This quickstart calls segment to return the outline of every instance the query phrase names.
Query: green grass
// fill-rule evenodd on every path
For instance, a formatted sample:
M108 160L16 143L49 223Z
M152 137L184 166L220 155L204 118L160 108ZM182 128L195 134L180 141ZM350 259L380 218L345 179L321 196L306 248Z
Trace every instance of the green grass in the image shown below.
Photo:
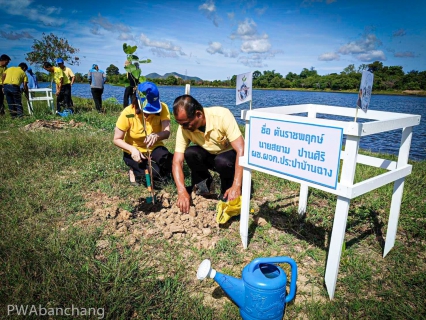
M298 292L295 300L287 305L285 319L421 319L426 317L424 290L426 286L426 161L412 162L414 172L406 178L396 244L386 258L382 258L383 245L389 213L392 188L390 184L352 200L347 225L345 250L342 255L335 297L330 302L323 284L328 245L337 197L322 191L309 189L308 212L304 220L300 220L297 213L298 184L259 173L253 173L254 193L252 204L255 215L267 221L261 227L251 222L249 229L250 242L247 250L242 250L238 228L238 217L233 219L229 228L220 228L217 245L211 249L197 249L178 240L169 243L157 237L138 238L138 247L130 247L122 238L104 234L104 227L78 226L77 222L94 211L86 206L88 193L99 191L109 197L119 197L119 206L131 212L135 211L135 200L145 197L128 186L120 150L112 144L113 129L121 107L111 102L105 115L92 112L91 101L74 99L78 113L65 119L41 112L13 121L7 116L0 118L0 202L0 319L7 316L7 305L14 304L60 307L74 306L105 308L105 319L239 319L239 311L212 280L194 281L196 268L203 259L210 258L214 269L240 278L243 267L257 256L289 256L297 261L299 269ZM85 127L27 131L22 128L38 119L85 122ZM355 180L360 181L380 173L380 169L358 165ZM109 247L101 252L97 246L98 240L108 240ZM166 146L174 150L174 133ZM165 189L173 194L176 188L171 183ZM394 161L394 156L379 155ZM176 131L176 123L172 122L172 132ZM134 217L134 224L144 217Z

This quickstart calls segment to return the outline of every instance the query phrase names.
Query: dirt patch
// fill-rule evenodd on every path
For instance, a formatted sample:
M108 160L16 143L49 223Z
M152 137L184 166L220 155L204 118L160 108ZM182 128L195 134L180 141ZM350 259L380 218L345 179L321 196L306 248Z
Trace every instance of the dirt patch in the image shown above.
M30 131L46 129L52 129L54 130L68 128L76 128L80 127L85 126L85 124L81 122L77 122L74 120L72 120L68 122L60 120L53 120L49 121L45 120L36 120L36 121L30 124L26 125L23 129L27 131Z

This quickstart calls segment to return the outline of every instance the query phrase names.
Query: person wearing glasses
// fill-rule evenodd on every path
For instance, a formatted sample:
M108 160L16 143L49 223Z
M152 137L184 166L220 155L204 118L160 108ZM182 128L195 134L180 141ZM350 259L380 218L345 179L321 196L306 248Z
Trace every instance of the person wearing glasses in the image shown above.
M183 95L176 98L173 105L173 112L176 120L179 125L176 136L176 143L172 171L178 194L177 205L183 213L188 213L190 205L190 193L194 190L199 194L208 194L212 180L209 169L219 173L221 184L221 194L219 198L229 201L238 198L241 194L243 168L239 164L239 158L244 155L244 139L235 118L229 109L217 106L205 108L191 95ZM184 181L183 164L185 160L191 171L191 186L186 189Z
M125 163L129 168L129 180L131 185L140 185L145 177L145 169L148 169L148 156L151 155L152 173L154 182L154 188L158 188L158 183L165 184L171 179L171 169L173 156L164 145L163 140L169 139L170 133L170 112L168 106L164 103L160 101L159 92L157 86L151 82L145 82L137 85L137 96L133 99L132 104L123 109L116 123L113 141L115 145L123 150L123 159Z

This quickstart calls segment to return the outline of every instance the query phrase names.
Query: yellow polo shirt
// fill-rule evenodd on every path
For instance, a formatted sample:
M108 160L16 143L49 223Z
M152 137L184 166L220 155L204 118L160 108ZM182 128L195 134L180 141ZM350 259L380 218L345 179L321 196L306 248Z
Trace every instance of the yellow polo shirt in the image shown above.
M28 83L28 79L25 72L19 67L10 67L4 71L4 74L6 74L3 84L7 84L20 86L24 82Z
M58 85L61 84L61 80L59 79L63 78L62 85L70 84L70 80L69 79L66 75L61 68L57 67L54 67L53 77L53 81Z
M66 76L67 76L71 83L71 78L76 76L74 75L73 71L68 67L65 67L65 69L63 71Z
M175 152L184 153L189 144L192 142L208 151L212 154L219 154L232 149L231 143L240 137L242 134L236 121L235 118L228 108L218 107L203 108L206 120L206 127L204 132L197 130L192 132L179 126L177 131L176 140Z
M3 74L7 68L7 66L0 66L0 85L4 84L2 82L2 78Z
M162 109L159 115L153 114L149 115L145 120L146 124L146 132L144 131L143 124L143 113L135 114L135 110L131 104L122 111L116 123L116 127L126 133L124 139L125 142L133 146L137 147L140 152L147 152L146 145L144 142L146 136L152 133L157 133L162 131L162 121L170 120L170 112L168 107L165 103L161 103ZM159 146L164 146L163 141L158 141L149 149L152 150ZM128 153L128 151L122 150Z

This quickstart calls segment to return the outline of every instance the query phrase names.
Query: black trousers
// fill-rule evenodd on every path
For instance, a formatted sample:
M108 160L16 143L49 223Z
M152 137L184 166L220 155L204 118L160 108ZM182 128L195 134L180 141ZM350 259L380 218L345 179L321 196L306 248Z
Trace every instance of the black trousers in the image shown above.
M185 160L191 171L191 180L192 186L206 179L212 178L209 169L219 173L221 184L221 193L223 193L232 186L235 173L236 151L232 150L216 155L210 153L206 150L199 146L190 146L185 151L184 156Z
M91 88L91 91L93 99L95 103L95 106L98 112L102 111L102 100L103 88Z
M68 109L71 105L71 85L69 84L67 84L62 86L59 94L57 97L57 109L58 113L63 108L61 108L64 104Z
M173 154L170 153L167 148L161 146L154 149L151 153L151 160L153 175L154 180L159 180L170 177L171 172L172 168L172 164ZM133 160L130 154L123 152L123 159L126 165L130 167L133 170L135 177L145 177L145 169L148 169L148 160L144 160L139 163Z
M123 100L123 108L124 108L130 105L132 102L135 96L136 96L134 92L134 87L130 86L129 86L125 88ZM130 103L129 101L130 98Z
M0 85L0 115L1 115L5 114L4 105L4 100L3 85Z

